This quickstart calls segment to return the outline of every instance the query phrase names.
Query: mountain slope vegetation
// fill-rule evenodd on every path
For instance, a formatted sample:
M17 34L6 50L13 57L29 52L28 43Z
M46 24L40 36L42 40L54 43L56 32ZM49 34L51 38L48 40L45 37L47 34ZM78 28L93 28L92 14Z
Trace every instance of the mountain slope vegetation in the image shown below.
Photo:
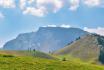
M59 55L68 55L69 54L74 57L79 58L82 60L86 61L90 61L93 60L102 62L104 59L103 60L104 56L104 52L103 54L104 50L103 48L104 46L104 37L102 36L101 36L94 34L89 34L87 35L86 35L82 37L81 37L75 41L71 44L62 49L55 52L54 54Z

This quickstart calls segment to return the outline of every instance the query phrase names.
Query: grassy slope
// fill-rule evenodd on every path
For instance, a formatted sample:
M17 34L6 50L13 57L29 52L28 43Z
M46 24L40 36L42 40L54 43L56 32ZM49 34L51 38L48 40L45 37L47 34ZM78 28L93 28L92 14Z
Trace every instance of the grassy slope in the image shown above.
M41 52L36 51L35 56L34 58L33 56L33 52L23 51L0 51L0 70L104 70L104 67L103 66L99 66L87 63L85 63L81 61L78 59L72 58L72 57L68 55L60 56L53 56L57 58L59 59L53 59L55 60L51 59L47 59L43 58L45 56L46 58L46 55L49 55L47 56L54 57L52 56ZM67 57L66 61L62 61L62 60L65 56L65 58ZM42 57L39 57L40 56Z
M0 54L3 54L16 56L33 56L31 57L35 56L33 57L38 57L50 59L54 59L55 58L50 55L42 52L37 51L33 52L35 51L12 51L8 50L10 51L5 50L4 52L4 50L0 50Z
M11 57L7 56L5 57L4 55L0 55L0 70L104 70L104 67L100 66L93 65L81 62L80 61L71 59L66 61L54 60L45 59L36 57L23 57L17 56L19 57L15 56L17 57Z
M69 45L66 47L60 50L55 52L54 54L61 55L71 55L75 57L77 57L85 61L90 61L94 59L94 60L98 59L100 51L100 48L98 47L97 38L96 37L92 35L87 35L89 36L85 36L71 44L72 45Z

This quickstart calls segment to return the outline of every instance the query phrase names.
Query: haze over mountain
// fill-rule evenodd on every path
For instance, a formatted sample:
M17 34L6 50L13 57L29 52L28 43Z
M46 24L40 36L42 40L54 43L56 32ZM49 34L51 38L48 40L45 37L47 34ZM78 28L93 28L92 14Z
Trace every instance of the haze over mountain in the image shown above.
M93 60L97 60L103 63L104 63L104 37L99 35L93 34L89 34L84 36L83 36L78 39L72 43L73 44L68 45L62 49L58 51L57 51L53 54L62 55L70 55L74 57L79 58L82 60L89 61Z
M34 49L45 52L51 52L57 50L58 50L64 47L69 43L70 43L75 40L77 39L75 38L77 38L86 34L87 34L87 32L82 30L78 28L70 28L54 27L40 27L38 31L36 32L26 33L18 35L18 36L17 38L12 40L8 42L4 45L3 49L10 50L28 50L29 48Z

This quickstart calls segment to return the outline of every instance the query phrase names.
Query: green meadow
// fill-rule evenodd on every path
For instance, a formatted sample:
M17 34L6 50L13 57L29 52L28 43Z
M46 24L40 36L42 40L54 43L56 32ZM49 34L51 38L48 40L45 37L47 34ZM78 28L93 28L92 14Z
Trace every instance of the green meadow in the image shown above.
M36 56L35 56L37 53L37 55L39 54L41 56L40 53L42 54L44 53L38 52L35 53L35 55L29 56L30 52L28 53L29 52L27 51L0 51L0 70L104 70L104 67L100 65L91 64L89 63L85 63L79 60L80 59L75 59L71 57L71 56L64 60L61 60L65 57L63 56L53 56L46 54L43 56L42 57ZM52 59L46 58L44 58L46 55L50 57L52 57ZM11 53L15 53L13 54L11 56ZM24 53L28 54L27 53L29 54L28 55L24 55L26 54ZM20 57L19 55L20 53Z

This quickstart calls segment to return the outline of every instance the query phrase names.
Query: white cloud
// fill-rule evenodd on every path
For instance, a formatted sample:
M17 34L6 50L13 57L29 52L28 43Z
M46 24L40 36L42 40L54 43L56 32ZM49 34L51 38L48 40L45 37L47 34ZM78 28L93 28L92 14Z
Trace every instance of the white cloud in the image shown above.
M95 7L103 6L104 8L104 0L19 0L19 4L21 11L22 9L23 14L30 14L34 16L43 17L43 16L48 14L49 13L56 13L64 6L66 5L64 4L69 4L70 5L69 8L71 11L75 11L79 8L80 4L82 4L90 7L94 7L97 6ZM7 8L15 8L16 6L16 0L0 0L0 7ZM70 3L67 3L68 2Z
M44 0L36 0L36 3L38 7L43 6L45 6L45 8L47 4L48 5L53 6L51 8L53 9L53 12L58 12L56 11L61 10L59 9L63 7L63 1L61 0L46 0L48 1ZM50 7L46 7L48 8L46 9L50 8Z
M35 0L27 0L29 1L25 0L20 0L20 8L23 12L23 14L29 14L35 16L41 17L45 15L46 11L46 8L41 6L42 7L39 7L27 6L27 4L31 5ZM34 4L35 4L35 3L34 2Z
M32 14L30 15L41 17L48 14L49 13L57 13L61 8L65 6L65 4L69 4L69 9L72 11L76 11L80 6L80 4L85 5L89 7L93 7L97 6L95 7L104 6L104 1L100 0L20 0L20 4L18 5L20 5L20 9L22 10L24 14ZM70 3L67 3L68 2Z
M20 0L20 5L19 3L20 9L22 9L23 10L26 6L26 0Z
M53 25L41 26L44 27L59 27L66 28L70 28L72 26L65 24L63 24L59 26L55 25Z
M63 24L59 27L68 28L72 27L69 25Z
M15 0L0 0L0 6L4 7L5 8L15 8L16 7L15 4Z
M84 4L90 7L97 7L101 5L101 0L84 0Z
M45 27L58 27L55 25L48 25Z
M77 10L79 6L80 0L70 0L70 8L69 9L73 11L76 11Z
M55 25L48 25L46 26L41 26L44 27L58 27Z
M55 7L54 10L55 13L60 10L63 6L63 1L59 0L53 0L53 3Z
M92 33L96 33L104 36L104 28L100 27L96 28L89 28L85 27L84 30L89 32Z
M35 16L39 16L40 17L45 15L50 12L54 12L55 13L61 9L63 5L63 4L62 0L27 0L29 1L25 0L20 0L20 7L23 12L23 13L28 14L34 15ZM28 5L28 6L27 7L27 5Z
M27 7L23 12L23 14L30 14L35 16L42 17L47 13L45 8L44 7L36 8L31 7Z
M28 0L28 3L31 4L36 0Z
M80 4L85 5L89 7L104 7L104 0L69 0L70 4L70 5L69 9L73 11L75 11L82 5Z

